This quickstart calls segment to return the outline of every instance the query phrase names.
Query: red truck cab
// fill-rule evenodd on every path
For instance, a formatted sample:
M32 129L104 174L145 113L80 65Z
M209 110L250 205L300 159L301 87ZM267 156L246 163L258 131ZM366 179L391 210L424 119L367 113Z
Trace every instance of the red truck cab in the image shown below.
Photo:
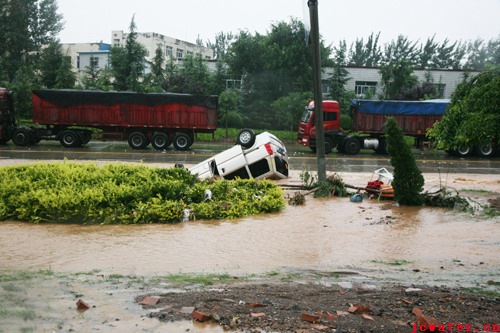
M298 143L304 146L310 146L314 151L316 146L315 141L315 137L316 133L314 113L314 101L310 101L308 105L307 105L299 123L298 132ZM340 128L340 109L338 101L328 100L324 100L322 103L324 126L324 133L333 132L337 132Z

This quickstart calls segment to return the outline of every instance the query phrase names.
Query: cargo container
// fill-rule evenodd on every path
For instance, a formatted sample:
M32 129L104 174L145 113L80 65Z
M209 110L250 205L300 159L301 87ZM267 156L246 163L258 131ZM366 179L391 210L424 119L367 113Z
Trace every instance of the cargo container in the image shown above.
M186 94L158 93L113 92L80 90L43 90L32 90L32 113L34 126L17 126L13 117L6 117L0 125L2 142L7 142L10 138L16 145L25 146L35 144L42 140L58 140L64 147L78 147L87 143L93 138L104 140L127 140L130 147L134 149L145 149L150 143L155 149L164 150L172 144L178 150L188 150L194 142L196 132L211 133L215 131L217 124L217 112L218 100L217 96L197 96ZM0 95L0 100L8 101L8 94ZM10 115L14 113L10 106L4 113Z
M433 126L436 121L440 120L446 109L449 100L407 101L372 100L353 100L351 106L351 112L352 126L351 131L345 131L340 126L340 109L337 101L325 100L322 104L324 122L325 142L325 152L330 153L335 148L340 152L351 155L355 155L363 148L372 149L379 153L387 153L387 146L384 134L384 125L388 117L394 117L405 135L415 137L416 145L421 145L426 138L427 129ZM316 149L316 132L314 120L314 103L312 100L308 105L299 124L298 137L298 143L310 147L314 152Z

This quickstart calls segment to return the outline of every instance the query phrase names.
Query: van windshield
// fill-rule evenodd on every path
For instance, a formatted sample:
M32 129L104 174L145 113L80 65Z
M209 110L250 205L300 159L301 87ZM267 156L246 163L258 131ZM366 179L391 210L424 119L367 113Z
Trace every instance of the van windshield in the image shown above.
M301 118L301 121L305 123L308 123L310 119L313 112L312 110L306 109L303 114Z

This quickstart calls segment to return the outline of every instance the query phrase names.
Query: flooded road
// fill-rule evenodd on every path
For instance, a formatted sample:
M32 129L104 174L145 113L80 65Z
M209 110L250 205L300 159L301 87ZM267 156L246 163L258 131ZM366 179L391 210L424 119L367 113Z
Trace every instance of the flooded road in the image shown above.
M200 273L259 274L285 270L290 271L312 270L329 271L348 269L366 271L368 275L390 278L400 274L400 264L409 270L418 268L422 279L441 281L447 273L452 281L456 275L462 275L462 283L473 283L475 278L500 271L500 219L480 220L466 214L435 208L396 207L389 203L370 201L351 203L347 198L315 199L310 198L304 206L288 206L283 212L234 220L218 221L192 221L174 225L96 226L62 225L45 224L39 225L15 222L0 222L0 266L2 270L27 270L48 269L60 272L86 272L97 269L104 274L164 275L175 273Z
M155 283L144 289L144 282L159 276L181 273L225 273L235 275L280 273L287 274L314 272L324 273L344 288L352 288L355 281L388 281L392 283L442 285L472 287L499 279L500 265L500 217L488 219L450 210L419 207L398 207L389 202L366 200L360 203L351 203L348 198L314 199L308 195L305 206L287 206L282 212L232 220L212 221L191 221L174 225L83 226L79 225L33 224L18 222L0 222L0 273L47 270L60 275L16 281L0 281L0 297L4 302L0 309L0 332L136 332L181 332L222 333L222 327L186 322L163 323L145 316L146 311L133 299L139 295L165 293L171 287ZM441 174L424 174L427 189L435 189L440 184L459 189L495 196L500 192L500 179L499 175ZM340 173L346 184L365 185L371 173ZM80 296L95 307L83 313L76 311L75 302ZM301 182L295 169L287 183L296 184ZM3 160L2 164L18 164L26 161Z

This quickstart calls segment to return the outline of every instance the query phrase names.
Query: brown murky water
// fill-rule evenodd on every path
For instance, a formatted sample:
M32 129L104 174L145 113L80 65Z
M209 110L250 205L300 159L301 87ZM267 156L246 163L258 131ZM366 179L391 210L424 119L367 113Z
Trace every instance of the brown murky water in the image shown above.
M289 206L281 213L218 222L193 221L175 225L105 226L60 225L46 224L38 225L14 222L0 222L0 270L23 270L46 269L67 272L87 272L98 268L104 274L136 274L141 275L197 272L241 274L270 272L277 270L316 270L329 271L348 268L359 269L383 269L385 275L389 264L403 263L424 270L434 270L441 267L476 274L483 269L490 271L494 268L500 271L500 227L499 220L480 220L465 214L434 208L395 207L390 203L371 201L352 203L347 198L309 199L305 206Z
M74 273L100 270L99 274L74 274L65 279L41 279L0 283L0 297L4 305L0 307L0 332L184 332L205 333L224 332L220 327L201 325L190 322L162 323L144 316L146 312L133 298L148 293L161 293L164 285L155 290L143 290L140 282L118 284L105 278L111 274L135 274L139 276L150 276L192 272L201 273L257 274L277 271L296 272L313 270L330 272L352 270L362 274L337 280L347 289L352 279L385 279L404 283L472 286L490 280L498 281L500 269L500 218L486 219L452 211L432 208L396 207L390 202L365 201L361 203L352 203L346 198L318 199L308 198L305 206L289 206L281 213L222 221L192 221L175 225L97 226L34 224L15 222L0 222L0 272L48 269L53 271ZM500 179L496 176L449 175L445 177L449 186L479 190L484 189L500 193ZM76 294L97 307L80 314L75 308ZM370 175L344 174L344 180L351 184L363 184ZM426 174L426 188L441 183L440 175ZM2 316L2 310L14 312L16 316Z

